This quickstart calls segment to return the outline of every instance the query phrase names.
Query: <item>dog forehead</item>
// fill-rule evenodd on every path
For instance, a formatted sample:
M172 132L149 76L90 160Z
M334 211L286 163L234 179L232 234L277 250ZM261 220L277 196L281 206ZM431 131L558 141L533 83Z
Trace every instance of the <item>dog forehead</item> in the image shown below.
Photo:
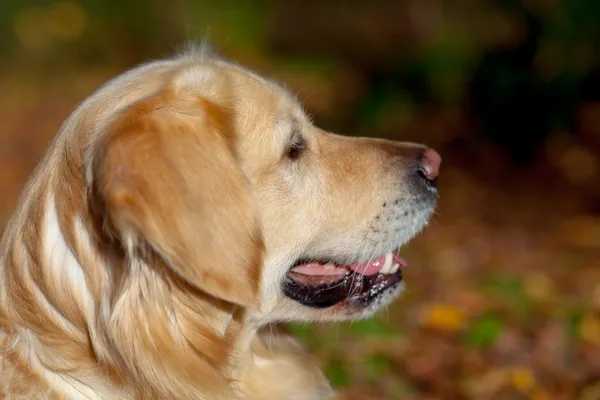
M300 130L307 118L301 105L297 100L287 89L276 82L262 78L249 71L236 67L232 72L234 100L234 116L239 138L243 142L250 142L256 145L271 147L278 152L283 143L287 143L292 132Z
M286 107L280 107L280 102L276 99L266 106L260 107L260 105L252 104L246 106L245 108L236 110L236 131L237 145L243 159L249 159L256 163L260 164L265 163L270 165L280 157L284 148L290 140L292 132L297 129L297 119L293 117L292 113L288 112Z

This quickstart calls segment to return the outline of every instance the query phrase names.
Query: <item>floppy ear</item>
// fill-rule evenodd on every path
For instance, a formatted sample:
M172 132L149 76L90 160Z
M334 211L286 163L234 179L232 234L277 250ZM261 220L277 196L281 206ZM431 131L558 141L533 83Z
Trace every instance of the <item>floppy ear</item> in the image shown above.
M174 93L170 90L166 90L129 107L113 120L94 146L92 160L94 188L101 200L104 222L121 241L129 256L148 247L158 254L174 271L194 286L212 295L230 302L251 306L256 304L263 250L263 241L254 200L247 180L238 164L234 147L236 138L227 109L193 93Z

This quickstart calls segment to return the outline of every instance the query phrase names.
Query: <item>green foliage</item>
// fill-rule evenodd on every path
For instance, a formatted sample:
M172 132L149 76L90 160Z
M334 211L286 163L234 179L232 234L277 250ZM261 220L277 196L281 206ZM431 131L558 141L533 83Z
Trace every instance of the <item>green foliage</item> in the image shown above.
M342 324L342 329L345 331L364 338L373 337L380 337L393 336L398 334L398 329L391 325L383 322L380 317L376 316L371 318L355 322Z
M372 357L364 361L364 367L366 375L371 379L375 380L378 379L389 372L392 366L392 360L390 357L383 355L380 354L372 356Z
M495 341L503 329L504 327L503 321L495 314L488 313L475 320L466 331L464 338L468 345L478 348L486 348L491 346Z
M584 312L578 309L576 310L572 310L568 313L567 320L567 333L571 339L576 339L579 327L579 326L583 317Z
M327 364L325 368L325 374L326 376L334 387L341 388L347 387L350 383L350 374L346 368L344 363L336 359L334 359Z
M464 90L464 86L477 65L478 55L478 50L474 42L474 37L463 27L452 27L441 32L436 40L427 47L422 53L417 55L416 61L419 66L426 74L430 83L430 89L434 98L443 103L455 104L460 100Z
M305 343L309 345L315 344L317 340L317 336L311 326L305 323L291 323L287 325L290 332Z

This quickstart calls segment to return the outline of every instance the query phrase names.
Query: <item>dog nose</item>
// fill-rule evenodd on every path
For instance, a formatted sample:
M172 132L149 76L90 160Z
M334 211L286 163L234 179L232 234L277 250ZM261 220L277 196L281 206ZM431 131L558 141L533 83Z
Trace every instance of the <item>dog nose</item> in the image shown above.
M438 152L430 148L427 148L420 153L417 160L417 173L422 177L428 181L433 182L437 179L442 159Z

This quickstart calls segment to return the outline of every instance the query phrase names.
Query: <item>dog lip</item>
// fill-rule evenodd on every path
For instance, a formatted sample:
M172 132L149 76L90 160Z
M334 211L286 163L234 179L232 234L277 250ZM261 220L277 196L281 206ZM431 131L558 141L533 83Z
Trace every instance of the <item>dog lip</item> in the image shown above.
M340 304L346 304L355 308L362 308L366 307L388 290L398 285L402 280L402 272L400 268L394 274L386 274L378 273L374 275L366 276L351 272L347 273L344 278L336 282L321 285L315 287L302 285L293 280L291 277L287 277L283 289L286 296L305 306L319 309L331 307Z
M341 303L345 303L352 307L361 308L368 306L371 302L388 290L402 281L402 272L400 267L406 265L405 260L395 255L389 259L397 267L390 269L390 265L383 265L387 256L394 253L389 253L370 262L380 261L373 271L365 271L372 266L368 263L332 267L339 271L333 271L329 268L325 269L321 263L308 263L298 262L288 272L283 283L283 291L285 295L303 305L314 308L327 308ZM360 272L369 272L364 274Z

